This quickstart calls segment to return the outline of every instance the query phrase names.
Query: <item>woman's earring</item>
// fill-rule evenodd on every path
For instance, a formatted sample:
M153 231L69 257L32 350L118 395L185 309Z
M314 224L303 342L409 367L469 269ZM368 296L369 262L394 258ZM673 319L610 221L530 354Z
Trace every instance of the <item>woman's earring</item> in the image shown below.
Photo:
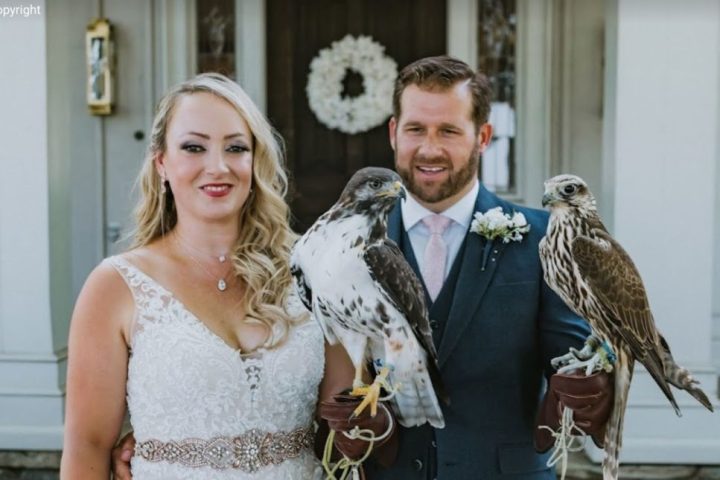
M161 180L160 191L163 196L166 192L166 184L165 186L166 180L163 174L161 177Z

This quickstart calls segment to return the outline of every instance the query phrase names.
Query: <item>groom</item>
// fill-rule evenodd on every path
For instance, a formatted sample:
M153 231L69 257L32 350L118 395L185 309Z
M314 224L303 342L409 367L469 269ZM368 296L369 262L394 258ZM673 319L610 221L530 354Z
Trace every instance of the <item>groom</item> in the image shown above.
M393 467L386 469L371 464L366 467L367 479L554 479L554 472L546 466L547 455L537 454L533 444L537 419L541 424L557 422L558 399L580 399L585 410L575 414L575 421L596 436L600 435L607 416L607 406L600 405L609 392L609 380L604 375L589 381L582 378L553 382L540 417L538 411L545 379L552 375L551 358L567 353L570 346L580 347L590 332L586 322L574 315L545 284L538 255L538 242L545 233L548 217L545 212L515 205L496 197L478 182L479 157L492 139L492 127L488 122L490 107L490 88L487 78L460 61L446 56L420 59L404 68L396 81L389 131L397 169L411 195L391 212L387 234L397 243L424 284L442 377L452 403L443 408L447 427L436 430L427 425L399 431L399 452ZM522 212L531 228L519 242L490 241L469 229L474 212L484 212L499 206L504 213ZM538 439L540 449L548 449L548 437Z

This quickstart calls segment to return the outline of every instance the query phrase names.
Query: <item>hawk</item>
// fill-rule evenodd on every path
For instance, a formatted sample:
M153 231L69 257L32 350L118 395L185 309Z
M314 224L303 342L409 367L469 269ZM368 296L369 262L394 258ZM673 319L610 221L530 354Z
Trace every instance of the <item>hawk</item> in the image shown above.
M624 413L635 360L643 364L668 399L679 416L680 411L669 384L685 390L712 412L713 407L688 370L678 365L673 358L668 343L656 328L641 277L628 254L608 233L598 214L594 197L583 180L574 175L559 175L546 181L542 204L550 208L551 213L546 235L540 242L540 256L546 282L572 310L588 321L594 333L581 351L574 350L569 354L554 360L554 365L565 365L560 371L566 371L581 367L592 368L592 363L604 356L603 343L615 356L615 396L604 439L603 479L616 479L618 472L618 454L621 444Z
M393 171L382 168L369 167L360 170L353 175L336 203L314 223L295 245L291 257L291 269L300 298L319 323L329 343L334 344L338 341L343 345L355 367L353 393L366 395L356 414L370 404L374 416L381 385L386 381L394 387L393 408L400 424L407 427L428 423L439 429L445 425L438 399L444 397L422 286L397 245L386 236L387 217L397 200L405 195L399 176ZM365 389L361 376L367 360L371 360L380 372L371 386Z

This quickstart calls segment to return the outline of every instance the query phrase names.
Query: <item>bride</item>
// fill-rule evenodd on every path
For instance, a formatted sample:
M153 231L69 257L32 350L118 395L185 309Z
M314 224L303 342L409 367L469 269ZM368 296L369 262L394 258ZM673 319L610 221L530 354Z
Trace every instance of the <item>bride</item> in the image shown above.
M121 430L126 400L137 445L131 463L134 479L304 479L320 477L320 466L313 453L313 422L318 398L328 398L352 382L353 369L342 347L325 346L321 330L293 299L288 259L294 236L288 225L288 208L284 200L286 185L280 146L270 125L239 86L220 74L203 74L172 89L160 103L153 123L151 142L140 176L141 198L137 209L134 245L128 252L105 260L91 273L77 301L70 330L66 421L61 479L109 479L110 452Z

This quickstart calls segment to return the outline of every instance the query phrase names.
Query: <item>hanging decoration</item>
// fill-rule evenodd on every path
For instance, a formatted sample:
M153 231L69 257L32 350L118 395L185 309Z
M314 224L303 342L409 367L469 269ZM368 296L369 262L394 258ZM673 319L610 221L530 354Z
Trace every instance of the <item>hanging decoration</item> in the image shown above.
M397 65L395 61L383 53L386 48L368 36L358 36L346 35L343 39L333 42L331 47L322 49L310 64L310 71L306 88L310 108L321 123L331 129L336 129L348 134L355 134L365 132L382 124L392 114L392 95L397 72ZM343 80L351 70L362 76L363 92L357 96L343 96Z

